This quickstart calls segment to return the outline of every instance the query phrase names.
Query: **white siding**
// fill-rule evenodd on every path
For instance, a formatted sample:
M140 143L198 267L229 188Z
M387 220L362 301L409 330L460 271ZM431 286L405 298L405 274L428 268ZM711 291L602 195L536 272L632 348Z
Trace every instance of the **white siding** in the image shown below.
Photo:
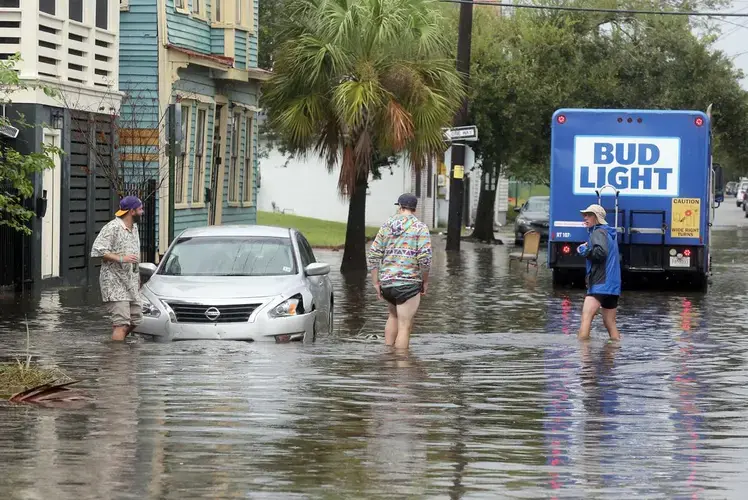
M107 29L96 28L95 0L83 1L83 22L69 20L69 0L57 0L54 14L40 12L38 0L22 0L19 8L0 8L0 22L6 23L1 33L5 43L0 44L0 57L6 57L20 51L22 60L17 68L22 79L29 82L39 81L58 88L64 97L52 99L40 92L28 91L14 93L13 102L38 103L53 105L64 105L73 109L101 112L104 106L106 114L118 108L120 99L118 90L119 84L118 57L119 45L119 0L109 0Z

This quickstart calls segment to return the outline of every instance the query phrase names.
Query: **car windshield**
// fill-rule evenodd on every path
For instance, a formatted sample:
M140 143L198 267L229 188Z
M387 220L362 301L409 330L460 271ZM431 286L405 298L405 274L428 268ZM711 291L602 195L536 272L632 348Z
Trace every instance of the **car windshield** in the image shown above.
M530 198L527 202L525 209L526 212L549 212L549 199L536 199Z
M166 257L166 261L159 274L175 276L267 276L290 275L297 273L291 240L287 238L257 237L196 237L179 239Z

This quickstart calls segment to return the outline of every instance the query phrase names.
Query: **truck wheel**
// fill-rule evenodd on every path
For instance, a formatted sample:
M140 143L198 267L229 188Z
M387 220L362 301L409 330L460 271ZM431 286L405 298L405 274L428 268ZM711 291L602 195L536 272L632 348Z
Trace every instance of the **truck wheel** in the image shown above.
M571 283L570 275L567 271L556 269L554 269L552 273L552 283L554 287L568 287Z
M708 279L707 275L703 274L694 274L691 281L693 290L701 292L707 292L708 288Z

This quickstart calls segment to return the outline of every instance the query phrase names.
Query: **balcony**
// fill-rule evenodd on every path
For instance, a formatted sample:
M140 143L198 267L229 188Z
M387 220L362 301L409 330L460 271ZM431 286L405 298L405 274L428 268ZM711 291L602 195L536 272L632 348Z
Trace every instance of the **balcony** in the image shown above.
M103 92L116 92L118 88L118 21L119 9L116 0L110 0L105 11L106 25L116 31L102 29L89 23L84 23L40 11L35 0L23 0L21 8L0 8L0 59L6 59L16 53L21 53L22 60L18 68L21 78L25 80L52 80L60 86L87 87L91 90ZM87 11L81 19L95 19L95 14L90 2L86 2Z

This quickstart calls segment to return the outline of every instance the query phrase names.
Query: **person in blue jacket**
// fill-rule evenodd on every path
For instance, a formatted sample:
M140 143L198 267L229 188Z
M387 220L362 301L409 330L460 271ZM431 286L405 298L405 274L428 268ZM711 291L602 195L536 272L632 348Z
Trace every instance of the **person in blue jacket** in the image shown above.
M581 211L586 226L589 232L588 242L581 245L577 248L577 252L586 258L586 276L587 294L583 305L581 325L578 337L583 340L589 338L592 322L598 310L602 308L602 318L611 340L620 340L620 334L616 325L616 310L621 290L621 279L620 260L618 248L616 230L608 225L605 219L606 213L605 209L596 203Z

